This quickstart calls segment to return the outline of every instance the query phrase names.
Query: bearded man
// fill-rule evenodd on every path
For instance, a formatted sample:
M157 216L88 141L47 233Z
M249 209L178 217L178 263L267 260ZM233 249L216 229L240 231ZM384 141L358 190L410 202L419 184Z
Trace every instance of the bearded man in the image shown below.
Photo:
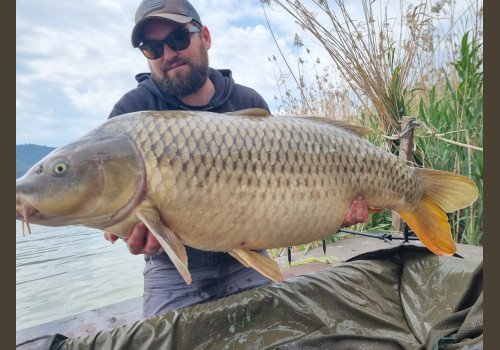
M219 113L231 112L249 108L261 108L269 111L267 103L254 89L234 83L231 71L227 69L217 70L209 67L208 51L211 46L211 37L208 28L203 25L197 12L188 0L144 0L136 11L135 24L132 33L132 45L140 50L148 60L150 72L136 75L138 86L124 95L115 105L110 114L110 118L127 113L146 110L180 110L209 111ZM214 300L253 288L271 283L271 281L252 268L247 268L227 253L203 251L186 246L189 268L193 282L188 286L166 253L162 251L160 244L143 223L138 223L133 229L127 240L127 246L132 254L145 254L143 309L143 317L147 317L170 310ZM353 204L344 224L348 225L367 220L368 216L365 202L358 198ZM118 239L116 235L105 232L104 237L112 243ZM269 256L266 250L257 250L261 255Z

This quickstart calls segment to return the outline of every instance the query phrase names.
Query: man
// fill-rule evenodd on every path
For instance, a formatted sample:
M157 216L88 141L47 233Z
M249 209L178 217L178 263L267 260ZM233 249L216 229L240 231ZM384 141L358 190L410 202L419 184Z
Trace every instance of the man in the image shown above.
M197 12L187 0L146 0L141 3L136 13L135 24L132 33L132 45L139 48L147 58L150 72L136 75L138 86L123 96L116 104L110 114L109 118L126 113L144 110L204 110L220 113L229 112L248 108L262 108L269 111L267 104L261 96L252 89L235 83L229 70L217 70L209 68L207 52L211 45L211 37L208 28L203 25ZM144 272L144 294L143 317L147 317L173 309L201 303L271 283L270 280L251 268L246 268L227 253L202 251L186 246L189 268L193 281L190 285L186 284L158 242L142 223L138 223L133 229L126 242L131 254L145 254L146 264ZM368 216L365 202L358 198L353 204L344 224L348 225L368 220ZM113 242L119 238L110 233L105 233L105 238ZM266 250L258 250L260 254L268 256Z

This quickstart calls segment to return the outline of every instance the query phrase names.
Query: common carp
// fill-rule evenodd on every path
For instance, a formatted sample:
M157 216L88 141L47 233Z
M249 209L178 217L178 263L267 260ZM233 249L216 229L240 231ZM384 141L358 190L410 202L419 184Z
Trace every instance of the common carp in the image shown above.
M298 245L327 237L339 229L353 199L361 195L370 208L396 210L430 250L438 255L451 255L456 251L446 213L468 206L477 198L477 187L469 178L448 172L409 167L393 155L362 139L372 129L323 118L268 115L266 111L253 109L224 114L187 111L146 111L127 114L110 119L74 142L56 149L31 168L16 184L16 219L31 223L48 226L79 225L101 229L119 235L127 234L138 221L142 221L158 240L188 284L191 280L184 244L203 250L228 252L245 265L276 281L283 279L276 262L252 250Z

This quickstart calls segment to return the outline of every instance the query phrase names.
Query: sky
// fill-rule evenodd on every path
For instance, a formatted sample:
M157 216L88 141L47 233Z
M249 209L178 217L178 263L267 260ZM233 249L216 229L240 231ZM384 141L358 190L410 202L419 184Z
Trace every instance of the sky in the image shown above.
M136 11L141 0L88 0L84 1L36 0L17 0L16 5L16 144L34 144L57 147L75 140L106 120L115 103L127 92L136 87L135 74L149 71L146 59L139 50L132 47L130 37ZM260 0L220 0L216 2L205 0L191 0L211 34L212 46L209 50L210 67L231 69L236 82L253 88L263 96L272 112L281 106L281 101L274 98L280 95L277 79L281 71L287 71L267 23ZM315 71L332 64L332 60L320 46L296 25L291 17L275 5L266 6L266 13L277 42L292 70L297 67L297 49L292 45L297 32L304 39L311 54L298 53L305 61L306 76L313 76ZM363 18L360 0L344 0L351 16L355 18ZM387 0L390 17L400 17L398 0ZM289 75L287 87L294 87ZM318 57L322 64L312 67ZM473 0L458 1L467 4ZM276 61L269 60L274 56Z
M16 2L16 144L30 143L55 147L71 142L105 121L114 105L123 94L136 87L135 74L149 71L146 59L139 50L131 47L130 34L134 24L134 15L141 0L89 0L83 1L23 0ZM220 0L216 2L205 0L192 0L203 22L209 29L212 37L212 46L209 51L210 67L231 69L236 82L254 88L264 97L272 110L278 107L279 102L273 98L278 94L276 78L277 72L269 60L271 56L279 57L279 53L265 19L264 12L259 0ZM282 51L293 63L295 51L292 44L297 28L292 20L274 7L266 9Z

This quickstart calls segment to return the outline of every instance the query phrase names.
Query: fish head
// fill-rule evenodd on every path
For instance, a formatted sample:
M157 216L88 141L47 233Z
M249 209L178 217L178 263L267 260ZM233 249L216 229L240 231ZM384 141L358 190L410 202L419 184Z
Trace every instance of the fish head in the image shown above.
M22 177L16 180L16 219L25 221L28 225L32 223L47 226L80 225L99 228L105 228L122 219L139 203L145 192L145 173L143 161L134 144L126 135L102 130L93 131L77 141L56 149L36 164Z

